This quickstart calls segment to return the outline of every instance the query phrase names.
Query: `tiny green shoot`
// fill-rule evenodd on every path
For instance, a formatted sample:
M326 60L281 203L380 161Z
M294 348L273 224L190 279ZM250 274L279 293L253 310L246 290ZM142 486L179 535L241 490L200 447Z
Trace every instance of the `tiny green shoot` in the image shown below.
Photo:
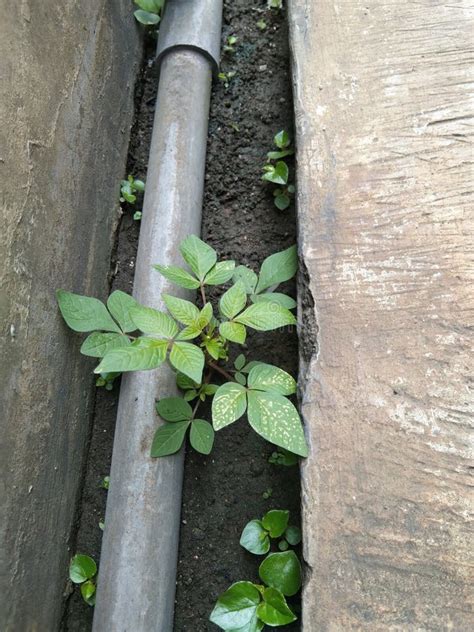
M237 44L238 40L238 38L234 35L232 35L227 38L226 43L223 48L224 52L230 53L234 53L235 51L235 45Z
M93 558L89 556L81 554L77 554L70 560L69 571L69 580L80 587L81 595L86 603L92 607L95 603L95 596L96 590L95 579L97 572L97 566Z
M134 3L140 8L134 12L135 19L144 26L156 26L160 21L160 15L164 6L165 0L134 0Z

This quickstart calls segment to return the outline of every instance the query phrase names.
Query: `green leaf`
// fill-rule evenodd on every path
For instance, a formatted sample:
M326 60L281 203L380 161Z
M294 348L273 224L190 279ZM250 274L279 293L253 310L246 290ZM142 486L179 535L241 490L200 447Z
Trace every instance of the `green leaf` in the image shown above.
M303 457L308 456L308 449L299 415L292 403L281 395L251 390L248 394L248 419L251 426L255 431L267 440L275 444Z
M214 431L212 425L204 420L197 419L192 422L190 434L190 442L192 447L200 453L207 455L211 452L214 440Z
M247 302L247 295L244 284L240 281L237 281L233 286L222 295L219 305L221 313L228 318L231 319L237 314L243 310Z
M141 9L147 12L156 13L160 12L163 5L163 0L134 0L134 3ZM133 181L136 182L138 181Z
M180 250L183 257L192 270L197 276L200 281L203 281L206 275L209 271L216 264L217 256L215 250L200 239L194 235L190 235L180 244Z
M289 173L287 164L283 161L278 161L274 166L266 165L269 167L266 171L262 177L262 179L273 183L283 185L287 184Z
M302 537L300 528L296 526L289 526L285 532L285 537L289 544L293 546L298 545L301 541Z
M295 275L298 267L297 253L296 246L293 246L283 251L273 254L266 258L262 264L258 281L255 292L260 293L272 286L281 283L290 279Z
M213 309L211 303L206 303L200 312L196 323L201 329L201 330L209 324L213 316Z
M287 527L289 518L289 510L269 510L262 519L262 523L263 527L267 530L272 538L277 538L283 535Z
M176 383L178 387L179 388L183 390L192 389L194 389L199 386L199 383L197 383L182 373L178 372L176 376Z
M131 317L137 328L144 333L156 335L168 339L174 338L178 333L178 327L174 320L168 315L152 308L136 305L138 306L131 310Z
M259 568L259 576L264 583L280 591L287 596L295 595L301 587L301 568L299 560L293 550L270 554L261 564Z
M177 341L172 346L169 358L172 365L179 371L183 373L198 383L201 383L202 379L202 373L204 365L204 354L200 348L190 343Z
M286 149L290 144L290 137L287 131L285 130L280 130L274 137L274 144L280 149Z
M264 624L258 617L256 612L250 621L250 622L241 627L237 628L233 628L226 631L227 632L259 632L264 629Z
M160 20L160 16L154 13L152 13L139 9L134 12L134 15L138 22L147 26L152 25L158 24Z
M205 345L205 347L210 356L215 360L218 360L220 356L221 348L222 348L218 341L216 339L212 339L210 340L206 340Z
M216 263L214 267L208 272L203 282L208 285L216 285L223 284L229 281L232 277L234 273L235 266L235 262L231 260L228 260Z
M287 309L294 309L297 305L295 300L285 294L281 293L267 292L269 293L257 294L251 295L251 301L254 303L267 301L268 302L274 302Z
M234 362L234 366L236 370L240 371L245 365L246 359L244 354L239 354L236 358Z
M113 349L123 348L130 345L130 341L125 335L116 333L108 333L94 332L85 339L80 350L83 355L94 357L104 357L107 353Z
M200 287L200 284L198 280L186 271L181 268L174 266L166 266L157 264L152 266L161 273L166 278L178 286L188 289L196 289Z
M246 330L244 325L229 321L227 321L220 324L219 329L219 333L227 340L240 344L244 344L246 339Z
M158 339L141 337L125 348L121 349L115 349L107 353L100 364L93 372L97 373L135 371L153 369L159 367L166 359L168 345L167 341Z
M201 328L195 325L191 325L186 327L181 330L175 340L189 340L193 339L197 337L201 334L202 330Z
M95 583L89 580L83 583L80 588L81 594L85 603L91 606L95 605L95 598L96 588Z
M290 205L291 201L288 195L284 193L279 195L275 196L274 201L275 206L280 210L283 211L287 209Z
M163 300L167 308L173 317L180 322L186 325L193 325L199 317L200 313L198 308L194 304L189 301L175 297L166 294L162 294Z
M286 539L279 540L278 547L280 551L284 551L288 550L289 546L289 545Z
M213 398L212 407L212 417L214 429L219 430L240 418L245 412L247 406L246 395L246 389L242 385L232 382L227 382L219 387Z
M296 383L292 376L285 371L275 366L267 364L261 363L252 368L249 373L248 380L248 388L265 391L271 393L275 393L286 396L296 393Z
M121 331L110 315L105 306L102 302L95 298L84 296L61 290L57 290L56 294L59 308L64 319L69 327L73 330L79 332L87 332L96 330L100 330L121 333Z
M160 457L170 455L176 453L181 447L183 443L187 429L190 423L189 421L182 421L174 423L167 423L159 427L154 436L151 449L151 457Z
M247 382L246 377L243 373L239 372L236 372L234 375L235 380L240 384L244 386L245 386Z
M275 151L271 151L267 153L267 160L270 161L279 160L295 153L293 149L285 149L287 150Z
M296 324L296 320L293 314L288 310L275 303L262 302L251 305L244 311L234 318L234 321L248 326L259 331L267 331L288 325Z
M119 324L124 333L135 331L136 327L131 317L131 310L138 305L137 301L131 296L122 291L116 290L109 297L107 301L107 307L112 315Z
M243 283L247 294L252 294L255 290L258 280L258 278L254 271L243 265L241 265L234 269L233 279L235 282L240 281Z
M156 407L157 413L165 420L171 422L175 422L187 420L190 420L192 416L192 409L190 405L180 397L169 397L161 399L157 402Z
M259 591L251 582L245 581L241 581L234 584L218 598L217 602L210 616L210 621L225 630L238 630L244 626L249 624L255 617L256 609L261 599Z
M247 524L242 532L240 540L240 545L251 553L258 555L262 555L268 553L270 549L270 540L267 532L263 527L262 522L258 520L252 520Z
M77 554L70 560L69 571L69 578L74 583L79 584L94 577L97 572L97 567L94 559L89 556L81 554Z
M245 365L241 370L244 373L249 373L251 369L255 366L262 364L262 362L258 361L251 361Z
M257 615L263 623L273 627L286 625L296 620L297 618L287 605L284 595L277 589L271 587L264 589L263 596L263 602L261 602L257 608Z

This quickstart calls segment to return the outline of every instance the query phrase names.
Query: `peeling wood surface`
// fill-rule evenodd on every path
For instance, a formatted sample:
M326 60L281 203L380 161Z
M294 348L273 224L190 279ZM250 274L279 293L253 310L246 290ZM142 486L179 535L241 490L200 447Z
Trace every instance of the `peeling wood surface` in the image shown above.
M473 600L474 564L472 529L473 399L469 383L473 365L473 151L472 146L474 5L465 1L289 0L297 133L299 240L304 273L300 287L303 341L314 352L302 357L302 408L313 452L303 468L303 499L307 580L303 598L305 632L352 630L474 630Z

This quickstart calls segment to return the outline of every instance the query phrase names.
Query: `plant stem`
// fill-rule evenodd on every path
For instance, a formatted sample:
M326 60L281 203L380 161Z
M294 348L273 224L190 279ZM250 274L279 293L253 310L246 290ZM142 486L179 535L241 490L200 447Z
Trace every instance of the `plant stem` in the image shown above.
M211 368L219 373L228 379L228 380L233 381L233 376L220 366L212 361L208 360L207 365Z
M202 283L200 286L200 288L201 296L203 304L203 307L206 303L206 297L204 287Z

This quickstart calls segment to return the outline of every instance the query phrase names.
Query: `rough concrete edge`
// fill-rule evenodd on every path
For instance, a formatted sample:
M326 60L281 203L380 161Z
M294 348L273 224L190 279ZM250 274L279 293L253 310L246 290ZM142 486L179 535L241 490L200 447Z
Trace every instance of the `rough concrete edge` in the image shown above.
M296 186L295 204L296 208L299 268L297 283L299 356L298 397L300 412L305 428L305 432L311 454L313 446L304 406L310 403L308 397L308 389L312 368L318 360L320 343L318 311L314 283L306 262L308 247L305 236L306 213L309 203L301 171L301 156L307 153L308 139L312 137L312 131L301 104L301 93L302 85L301 68L303 64L304 56L301 46L301 37L304 41L308 18L306 9L301 9L294 0L288 0L287 12L290 54L290 69L293 97L295 138ZM305 586L311 578L312 568L308 561L308 545L304 536L304 516L307 497L305 471L305 461L300 466L303 545L302 549L304 576L302 595L302 631L304 627Z

